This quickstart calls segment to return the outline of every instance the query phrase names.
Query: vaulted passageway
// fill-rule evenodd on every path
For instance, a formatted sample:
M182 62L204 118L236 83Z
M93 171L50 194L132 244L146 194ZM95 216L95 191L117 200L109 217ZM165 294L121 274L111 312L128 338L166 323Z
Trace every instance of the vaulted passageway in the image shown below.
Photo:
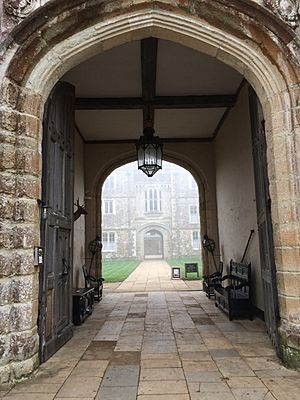
M263 317L266 305L275 307L265 315L271 316L268 325L272 339L277 347L277 294L273 294L273 280L268 281L268 291L264 291L263 281L271 278L263 278L259 243L263 242L257 228L257 204L264 204L265 200L256 201L255 181L262 180L254 175L253 145L255 128L250 119L249 90L250 86L240 73L212 57L182 45L166 40L150 37L121 45L88 60L68 72L62 79L75 87L75 118L76 122L75 137L75 197L85 204L89 214L74 227L74 286L80 286L81 267L88 255L87 245L97 233L101 235L101 209L106 218L110 207L112 216L121 222L123 210L116 212L112 195L101 196L102 183L116 167L135 158L135 144L144 126L148 124L155 128L164 145L164 160L169 160L183 166L192 173L199 188L199 208L201 216L201 234L207 233L216 241L216 253L227 267L231 259L240 261L250 232L253 228L255 232L244 261L252 263L252 301L255 312ZM118 184L121 191L129 185L129 190L137 191L139 182L133 175ZM206 252L202 252L204 274L214 270L213 262ZM269 272L275 276L275 267L272 261L272 255L267 255L270 261ZM117 225L111 219L111 225L105 227L105 231L113 233ZM186 197L181 186L177 181L179 196ZM268 180L265 170L266 197L268 197ZM95 275L100 274L99 270L94 270ZM85 229L85 238L81 235Z
M265 232L257 229L258 205L266 206L269 197L268 180L265 164L259 169L252 157L257 149L251 145L265 136L262 111L258 114L259 102L253 93L254 105L251 110L249 99L250 86L238 72L218 60L187 47L165 40L151 37L130 42L93 57L79 65L62 77L62 83L53 89L76 93L73 100L61 94L67 104L73 104L75 109L74 198L86 206L87 215L74 223L74 243L65 242L64 254L71 251L69 258L62 255L64 260L72 260L73 277L65 272L65 261L62 264L62 270L52 282L51 264L46 260L44 274L51 276L49 283L40 291L41 304L54 304L51 308L40 309L40 357L43 362L67 341L71 334L71 314L63 315L68 331L57 329L56 321L58 312L71 296L71 279L74 288L83 287L82 265L89 262L89 243L97 235L103 238L101 227L101 213L121 215L122 210L116 211L113 200L102 199L101 186L110 171L114 169L126 154L126 162L135 158L135 144L143 127L150 126L156 129L164 145L164 160L174 161L191 171L199 187L199 205L202 236L205 232L215 239L218 258L223 261L227 273L230 259L240 261L249 232L254 229L255 233L245 259L252 267L252 300L254 312L262 318L266 317L267 329L273 342L279 353L279 342L277 333L278 311L278 301L274 278L276 273L272 245L262 248L263 243L270 243L265 239L272 240L272 232L262 213L262 222L266 225ZM63 127L71 126L59 107L54 104L54 118L45 120L44 127L44 142L55 143L53 154L60 154L64 148L59 138ZM203 273L213 271L213 260L203 251ZM92 273L97 277L101 276L101 256L99 252L92 267ZM54 247L54 258L61 259L61 244ZM52 249L51 240L43 244L47 255ZM56 287L61 287L61 279L66 290L63 299ZM130 183L136 191L139 183L132 174ZM255 189L255 182L263 183L264 193ZM46 196L41 200L52 210L51 200ZM148 255L147 241L150 237L144 236L145 259ZM44 157L53 155L44 144ZM68 197L57 191L56 195L70 201ZM50 182L54 181L49 175L44 168L44 174ZM183 187L178 187L179 194L184 198ZM266 149L259 145L259 149L265 157ZM66 150L73 140L66 139ZM114 222L107 229L112 235ZM54 165L59 166L60 155ZM127 185L125 178L119 185ZM55 230L58 223L53 221ZM250 120L250 110L254 116ZM265 262L261 263L263 254Z

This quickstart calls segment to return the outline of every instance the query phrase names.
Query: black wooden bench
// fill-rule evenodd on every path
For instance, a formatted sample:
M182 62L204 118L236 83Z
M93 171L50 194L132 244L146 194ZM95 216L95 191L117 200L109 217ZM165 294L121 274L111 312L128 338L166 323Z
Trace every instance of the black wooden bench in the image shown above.
M222 277L214 288L215 302L216 307L218 307L228 315L230 321L235 317L243 317L248 316L251 321L253 318L252 314L251 293L251 264L246 264L235 262L231 259L230 264L230 270L229 274ZM228 282L227 286L225 286L225 282Z
M213 297L214 298L215 298L214 289L215 287L219 282L222 277L223 269L223 262L219 262L219 264L216 272L213 273L208 275L204 275L203 278L203 290L205 291L206 295L209 299Z
M84 276L85 282L85 288L93 288L94 290L94 299L98 301L99 303L102 298L103 284L104 278L96 278L88 273L88 272L85 265L83 265L82 268Z

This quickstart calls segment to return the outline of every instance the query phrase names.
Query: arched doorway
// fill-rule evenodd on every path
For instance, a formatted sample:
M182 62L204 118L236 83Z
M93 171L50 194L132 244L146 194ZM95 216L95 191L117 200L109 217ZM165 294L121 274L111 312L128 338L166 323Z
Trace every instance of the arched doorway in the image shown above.
M224 10L220 1L212 1L202 7L196 2L172 2L166 6L166 1L156 1L155 6L146 1L133 6L123 2L107 2L100 11L96 2L83 12L77 5L65 5L62 13L60 1L49 4L50 17L39 21L41 35L37 37L31 29L37 15L33 15L12 33L10 43L5 46L4 62L1 77L3 82L2 101L2 125L5 132L2 136L6 147L6 153L14 152L19 162L15 164L7 163L4 167L4 198L28 203L17 227L13 212L4 217L8 221L5 245L8 251L5 257L8 265L19 257L27 260L29 275L36 280L37 272L33 267L32 248L40 243L38 210L35 201L40 191L40 169L39 165L41 136L40 121L45 100L56 82L67 70L95 54L133 39L139 39L150 35L173 40L207 53L224 61L242 72L255 89L262 103L266 125L271 199L273 203L272 222L275 229L276 262L279 268L277 278L279 290L281 321L281 335L285 357L289 360L290 348L297 350L293 334L299 325L296 311L299 304L299 296L294 296L291 286L286 284L292 272L294 279L298 279L298 252L299 218L297 198L299 189L296 177L298 170L295 151L298 128L296 111L298 98L296 91L299 78L299 65L294 50L297 46L293 32L282 24L263 8L241 1L225 6L228 17L224 23ZM38 297L33 284L28 308L32 314L32 322L37 320L35 303ZM73 13L82 16L82 25L75 19L73 25L68 18ZM121 151L129 157L133 154L129 146ZM278 171L278 159L286 168L283 173ZM34 344L28 357L33 358L37 352ZM289 210L290 219L288 223L282 205ZM111 153L103 156L103 166L107 164ZM36 329L29 324L33 337L37 340ZM91 197L89 207L95 207L96 199ZM21 271L21 281L28 277ZM60 24L60 28L56 29L55 23ZM171 145L170 152L176 153ZM96 233L90 228L91 235Z
M150 229L152 230L147 231L144 236L144 255L145 259L162 259L163 257L163 237L162 233L154 229Z

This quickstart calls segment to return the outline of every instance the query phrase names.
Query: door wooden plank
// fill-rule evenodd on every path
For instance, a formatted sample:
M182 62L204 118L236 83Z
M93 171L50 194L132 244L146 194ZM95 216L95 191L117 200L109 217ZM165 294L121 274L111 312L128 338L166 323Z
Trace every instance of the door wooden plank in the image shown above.
M73 155L75 91L72 85L59 82L51 93L45 107L43 146L42 201L48 206L48 218L41 221L41 241L45 251L44 265L40 275L39 314L40 356L41 362L45 361L65 343L72 335L72 311L71 307L72 285L72 233L73 223L72 219L73 197ZM71 268L66 268L67 264Z
M252 137L255 180L258 232L259 236L260 258L262 274L263 289L265 310L264 311L266 327L269 335L279 355L280 352L278 334L279 309L278 302L278 296L276 282L276 269L274 253L273 233L271 215L271 201L269 191L269 185L267 165L267 147L265 134L264 119L261 105L253 89L251 88L249 94Z

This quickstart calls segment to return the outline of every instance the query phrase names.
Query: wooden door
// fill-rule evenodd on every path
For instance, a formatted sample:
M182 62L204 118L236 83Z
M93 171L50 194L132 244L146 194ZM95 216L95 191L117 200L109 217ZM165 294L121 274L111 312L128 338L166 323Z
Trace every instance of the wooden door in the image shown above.
M44 362L72 337L72 219L73 211L73 146L74 124L74 87L66 83L58 83L53 90L45 106L43 126L43 143L42 147L43 155L42 196L42 204L47 207L47 215L41 221L41 239L44 250L44 265L40 275L39 318L40 350L40 361Z
M145 235L144 240L144 257L147 258L155 258L159 259L163 258L163 240L162 236L159 232L155 231L150 231Z
M279 354L278 328L279 314L277 286L276 285L276 270L274 254L273 231L271 217L271 201L269 191L269 184L267 166L267 152L264 119L261 105L252 87L250 90L250 109L252 136L255 179L257 214L257 220L259 237L260 257L264 296L264 311L266 327L269 335Z

